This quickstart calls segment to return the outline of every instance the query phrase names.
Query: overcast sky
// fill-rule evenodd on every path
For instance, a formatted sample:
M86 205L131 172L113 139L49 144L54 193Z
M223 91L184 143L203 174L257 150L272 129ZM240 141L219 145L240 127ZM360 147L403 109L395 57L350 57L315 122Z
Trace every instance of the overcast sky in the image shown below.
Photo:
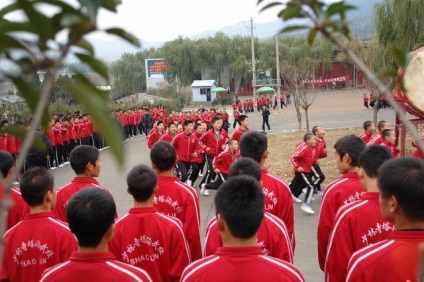
M122 4L119 6L117 14L107 12L102 12L99 16L99 23L101 27L107 27L116 26L124 28L143 40L151 42L156 41L166 41L174 39L179 35L186 36L192 36L210 30L217 31L222 28L236 24L242 21L249 21L252 16L254 23L262 23L271 22L277 20L277 13L281 8L259 13L260 7L256 5L258 0L182 0L178 1L174 0L122 0ZM11 0L0 0L0 9L13 1ZM240 30L241 35L245 35L249 34L249 30L247 26L244 30ZM76 0L64 0L67 2L76 2Z

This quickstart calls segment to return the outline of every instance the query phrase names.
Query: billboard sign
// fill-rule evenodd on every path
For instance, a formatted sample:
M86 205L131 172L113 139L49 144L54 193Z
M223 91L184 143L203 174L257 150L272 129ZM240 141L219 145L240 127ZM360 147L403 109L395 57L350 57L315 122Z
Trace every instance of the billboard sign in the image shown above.
M150 77L163 78L166 76L167 62L163 59L146 59L146 63L147 77Z

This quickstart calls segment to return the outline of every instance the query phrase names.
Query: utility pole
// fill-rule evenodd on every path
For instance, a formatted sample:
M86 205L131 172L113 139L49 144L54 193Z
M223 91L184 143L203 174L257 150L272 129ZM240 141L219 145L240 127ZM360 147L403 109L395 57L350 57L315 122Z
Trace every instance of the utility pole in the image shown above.
M277 95L278 99L277 104L278 109L280 109L281 104L281 100L280 85L281 87L280 72L279 55L278 37L278 35L275 37L276 41L276 66L277 84Z
M251 43L252 61L252 85L253 95L253 99L256 100L256 90L254 85L256 84L256 64L254 46L254 42L253 23L253 19L251 16Z

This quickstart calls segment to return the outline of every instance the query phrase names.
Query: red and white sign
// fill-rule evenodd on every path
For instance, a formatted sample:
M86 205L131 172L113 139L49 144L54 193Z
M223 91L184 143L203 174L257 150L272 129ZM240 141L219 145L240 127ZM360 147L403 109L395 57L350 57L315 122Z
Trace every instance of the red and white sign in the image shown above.
M350 80L350 76L340 76L342 77L338 77L323 79L305 80L301 81L306 84L313 83L315 84L324 83L339 82L346 81Z

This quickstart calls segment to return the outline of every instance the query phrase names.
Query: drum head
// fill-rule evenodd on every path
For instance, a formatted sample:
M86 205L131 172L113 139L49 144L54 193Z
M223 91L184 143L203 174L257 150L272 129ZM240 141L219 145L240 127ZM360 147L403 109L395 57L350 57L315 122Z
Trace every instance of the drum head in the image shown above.
M420 116L424 116L424 52L420 52L414 57L405 72L404 79L404 84L406 92L407 93L403 93L407 101L403 101L413 108L415 113L413 114L421 113Z

